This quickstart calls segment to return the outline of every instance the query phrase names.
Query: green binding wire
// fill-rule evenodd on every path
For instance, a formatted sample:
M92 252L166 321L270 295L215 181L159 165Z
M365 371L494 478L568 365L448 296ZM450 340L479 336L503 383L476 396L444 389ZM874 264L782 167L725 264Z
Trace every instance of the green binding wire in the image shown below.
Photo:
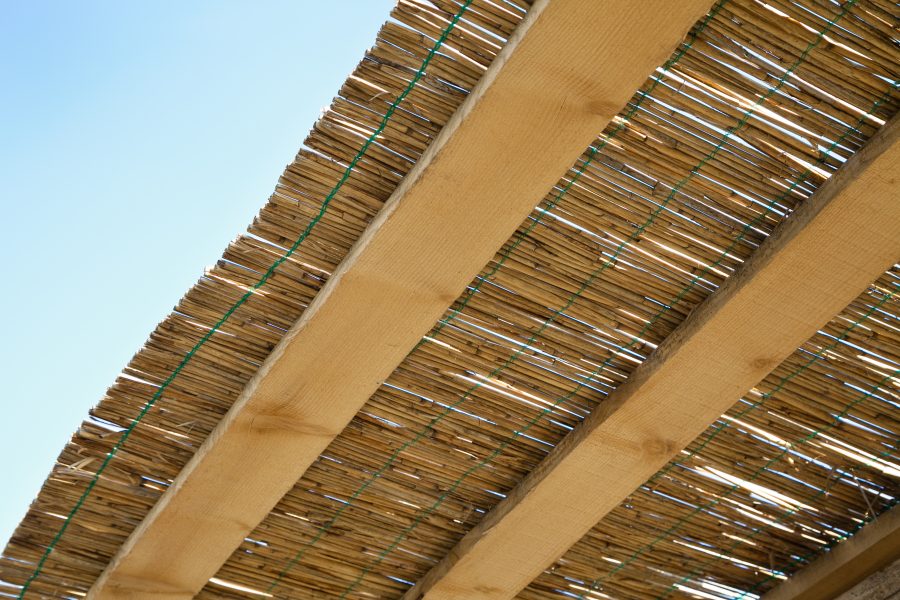
M507 247L491 271L484 275L478 277L478 283L468 289L462 301L448 316L443 318L431 333L430 337L436 336L444 327L458 316L485 282L490 280L502 266L511 254L553 208L559 204L572 186L577 182L602 148L626 127L624 120L598 145L592 146L586 159L567 185L560 189L554 199L543 208L527 229L519 233L515 242ZM307 551L315 546L340 518L344 511L373 483L392 465L400 453L417 443L432 430L433 426L440 422L457 407L466 401L470 392L478 387L472 389L459 400L446 408L428 423L426 427L410 440L397 449L386 462L360 487L349 497L348 501L339 508L330 521L318 529L317 534L292 557L266 590L269 594L278 586L285 576L303 557ZM720 0L701 23L690 35L688 40L678 52L663 65L663 70L669 69L677 63L692 45L699 34L729 0ZM637 101L625 116L626 120L635 114L648 96L661 83L661 77L654 80L647 90L640 93ZM427 341L424 337L416 346L413 351Z
M102 474L140 422L193 357L231 316L240 307L258 290L264 286L279 266L287 260L310 234L326 213L331 202L347 180L370 146L385 129L395 111L422 77L431 61L474 0L464 0L459 10L453 17L425 58L417 72L404 90L389 107L379 125L366 140L344 171L340 179L323 201L317 214L310 222L290 248L274 262L254 286L241 297L190 350L129 425L109 452L73 508L68 514L59 530L46 549L31 575L24 584L17 597L22 600L31 585L41 573L47 560L58 544L71 522L91 493Z
M692 169L689 175L676 184L667 198L651 215L649 220L635 230L631 237L620 245L609 260L590 276L562 308L556 311L524 345L529 347L555 318L574 304L575 300L582 294L598 275L611 265L625 246L648 227L682 187L710 161L715 157L730 137L745 126L755 109L780 89L792 73L804 62L811 51L820 44L825 35L849 10L859 0L851 0L844 5L840 14L826 25L802 53L798 60L786 71L777 84L759 99L744 115L735 127L728 131L719 144ZM345 590L340 598L345 598L364 578L367 574L398 546L400 542L443 502L469 475L488 464L519 436L526 432L546 414L573 396L585 384L581 383L571 392L540 413L484 459L461 475L438 499L434 504L424 511L406 528L391 543ZM396 456L423 436L424 431L400 447L392 456L385 467L381 469L351 497L351 501L377 478L395 460ZM683 298L689 289L699 280L699 275L679 294L674 303L665 308L644 327L638 338L662 315ZM764 213L745 227L741 234L714 265L720 262L751 228L757 222L769 211L776 201L772 200ZM517 359L525 350L520 348L506 362L488 375L489 380ZM478 383L467 391L464 396L449 408L457 407L473 391L484 384ZM605 366L608 361L588 378L594 378ZM426 427L427 431L443 414ZM627 348L636 343L638 339L634 338ZM785 193L785 195L798 185L799 181ZM349 503L342 506L339 513L346 509ZM315 540L321 539L322 530ZM309 544L299 554L308 550Z

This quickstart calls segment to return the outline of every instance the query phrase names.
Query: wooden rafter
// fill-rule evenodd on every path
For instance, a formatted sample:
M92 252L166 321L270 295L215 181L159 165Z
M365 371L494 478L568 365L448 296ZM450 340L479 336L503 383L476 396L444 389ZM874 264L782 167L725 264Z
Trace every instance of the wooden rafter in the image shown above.
M404 597L408 600L444 600L470 598L511 599L635 489L656 472L726 410L900 257L900 120L895 118L775 231L745 265L678 327L646 362L573 432Z

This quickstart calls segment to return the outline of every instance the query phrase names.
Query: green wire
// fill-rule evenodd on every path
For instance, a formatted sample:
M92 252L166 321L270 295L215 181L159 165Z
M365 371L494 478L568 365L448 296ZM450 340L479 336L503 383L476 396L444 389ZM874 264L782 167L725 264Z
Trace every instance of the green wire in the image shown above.
M572 295L566 304L552 315L531 338L502 365L490 373L486 379L490 379L514 362L524 351L524 347L530 346L555 319L573 305L575 301L602 272L612 264L624 248L654 222L659 213L665 208L678 191L715 157L731 136L745 126L755 109L780 89L792 73L804 62L811 51L820 44L824 36L849 10L859 0L849 0L843 7L840 15L828 23L802 53L796 62L786 71L777 84L759 99L743 116L736 126L727 132L719 144L696 165L687 176L676 184L667 198L651 215L647 222L636 229L629 239L619 245L611 257L586 280L576 293ZM341 598L345 598L364 578L377 565L398 546L401 541L429 515L440 506L449 494L453 493L469 475L488 464L518 437L526 432L544 416L569 399L585 384L580 382L573 391L558 400L550 407L543 410L520 430L514 432L512 438L505 441L487 457L461 475L437 500L434 504L424 511L394 539L392 543L369 565L359 575L342 594ZM367 487L395 460L398 454L424 436L422 431L412 440L407 442L394 453L386 466L381 469L355 493L351 500ZM658 313L636 337L640 337L659 317L679 302L699 278L699 275L678 296L673 303ZM766 211L746 226L741 234L714 265L721 261L727 254L746 234L754 224L767 214L776 201L772 201L767 207ZM460 400L449 407L456 407L484 383L478 383L468 390ZM610 359L588 378L594 378ZM626 349L636 343L634 337ZM338 512L346 510L346 503ZM435 421L426 426L427 431Z
M424 74L426 69L432 60L473 0L465 0L460 9L429 52L416 74L398 97L389 107L379 125L366 140L344 171L340 179L323 201L317 214L310 222L290 248L274 262L254 286L236 301L223 316L191 349L145 405L109 452L73 508L68 514L59 530L46 549L31 575L21 589L18 598L22 599L35 579L40 575L47 560L54 550L76 514L90 495L102 474L140 422L193 357L231 316L240 307L258 290L264 286L279 266L287 260L310 234L325 214L331 202L347 180L370 146L384 130L398 106L408 95Z

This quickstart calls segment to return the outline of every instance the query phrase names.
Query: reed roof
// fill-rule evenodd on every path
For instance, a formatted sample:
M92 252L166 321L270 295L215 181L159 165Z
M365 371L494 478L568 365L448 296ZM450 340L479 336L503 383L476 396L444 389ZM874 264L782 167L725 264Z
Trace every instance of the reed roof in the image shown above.
M821 0L720 0L560 180L438 323L201 592L200 598L398 598L442 557L616 387L808 197L898 111L898 7L883 0L836 2ZM16 597L27 582L29 597L82 597L229 408L291 325L295 323L512 34L530 4L522 0L400 1L369 51L310 134L258 216L158 326L62 451L43 488L0 558L0 596ZM520 594L520 598L756 597L895 504L900 488L900 378L900 266L893 267L755 387L690 446L634 493ZM393 103L409 86L409 91L322 213L320 208ZM419 68L447 29L445 40L420 77Z

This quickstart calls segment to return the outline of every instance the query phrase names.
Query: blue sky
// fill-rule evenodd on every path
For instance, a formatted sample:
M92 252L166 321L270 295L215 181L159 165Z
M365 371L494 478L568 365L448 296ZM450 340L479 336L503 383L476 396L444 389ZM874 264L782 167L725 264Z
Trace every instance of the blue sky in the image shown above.
M0 350L0 482L0 548L5 544L71 433L156 325L234 236L243 230L271 192L282 169L291 160L310 127L374 39L394 0L262 1L47 2L37 1L6 3L0 26L0 213L4 225L0 243L3 268L0 314L5 316Z

